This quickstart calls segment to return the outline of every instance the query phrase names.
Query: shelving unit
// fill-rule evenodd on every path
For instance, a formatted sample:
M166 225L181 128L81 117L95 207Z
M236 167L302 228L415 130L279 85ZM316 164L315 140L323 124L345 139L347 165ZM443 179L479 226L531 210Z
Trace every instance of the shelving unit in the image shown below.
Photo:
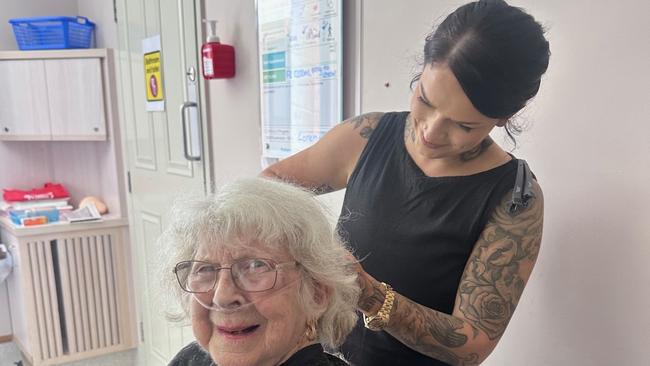
M108 205L109 213L100 222L58 223L29 227L17 227L6 218L0 218L0 233L2 241L9 245L15 260L14 273L7 279L14 341L33 366L59 364L135 347L137 343L135 325L126 197L126 186L117 110L113 52L109 49L32 51L0 51L0 83L10 96L0 101L0 188L35 188L48 181L63 183L71 194L71 204L78 205L78 201L88 195L99 197Z

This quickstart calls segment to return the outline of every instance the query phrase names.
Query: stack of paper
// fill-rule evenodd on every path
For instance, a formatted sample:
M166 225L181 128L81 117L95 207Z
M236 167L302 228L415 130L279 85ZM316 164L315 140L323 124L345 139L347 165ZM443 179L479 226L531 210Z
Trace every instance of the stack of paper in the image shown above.
M90 204L70 212L62 213L63 217L67 219L71 223L77 222L92 221L101 220L102 218L94 204Z

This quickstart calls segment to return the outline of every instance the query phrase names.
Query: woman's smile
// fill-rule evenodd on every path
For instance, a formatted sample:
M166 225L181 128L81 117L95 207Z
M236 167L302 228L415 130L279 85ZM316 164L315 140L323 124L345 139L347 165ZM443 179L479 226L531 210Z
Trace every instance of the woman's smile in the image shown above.
M233 326L215 326L215 329L218 335L226 339L231 340L243 340L252 337L261 326L262 325L256 324L254 325L244 325L232 327Z
M262 330L262 322L254 316L243 316L243 313L227 315L212 310L208 316L213 327L213 335L219 338L223 342L235 342L239 343L252 338Z
M423 145L428 148L433 150L437 150L445 146L444 144L436 143L428 141L424 135L424 133L423 131L420 135L420 139Z

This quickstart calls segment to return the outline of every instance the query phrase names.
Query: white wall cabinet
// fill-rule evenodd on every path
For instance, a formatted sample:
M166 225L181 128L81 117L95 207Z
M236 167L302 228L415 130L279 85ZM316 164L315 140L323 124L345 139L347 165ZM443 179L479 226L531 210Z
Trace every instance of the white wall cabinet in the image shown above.
M84 140L97 138L104 139L106 135L106 129L103 94L101 67L99 58L85 58L81 59L44 60L49 103L51 134L53 140Z
M101 58L79 52L63 51L49 53L13 52L0 52L0 85L2 85L4 97L0 99L0 139L32 141L39 140L105 140L107 136L104 90Z
M49 121L48 100L47 89L45 85L45 68L42 60L0 60L0 85L2 89L0 101L0 139L28 137L32 140L51 140L51 133Z

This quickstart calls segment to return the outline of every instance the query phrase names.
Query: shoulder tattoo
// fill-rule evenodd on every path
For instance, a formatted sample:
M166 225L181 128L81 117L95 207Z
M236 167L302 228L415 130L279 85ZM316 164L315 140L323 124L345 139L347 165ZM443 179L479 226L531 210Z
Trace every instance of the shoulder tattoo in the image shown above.
M475 246L464 271L458 292L460 302L459 309L474 326L484 331L491 340L498 339L503 333L517 305L538 254L541 241L543 224L543 195L536 181L533 186L534 199L527 208L513 215L509 213L508 208L511 193L507 194L500 204L495 209Z
M314 194L318 195L330 193L336 190L328 184L321 184L323 185L315 186L311 187L311 189L314 193Z
M354 129L359 129L359 133L362 138L367 139L370 137L376 125L379 120L384 114L380 112L372 112L353 117L343 122L353 124Z

